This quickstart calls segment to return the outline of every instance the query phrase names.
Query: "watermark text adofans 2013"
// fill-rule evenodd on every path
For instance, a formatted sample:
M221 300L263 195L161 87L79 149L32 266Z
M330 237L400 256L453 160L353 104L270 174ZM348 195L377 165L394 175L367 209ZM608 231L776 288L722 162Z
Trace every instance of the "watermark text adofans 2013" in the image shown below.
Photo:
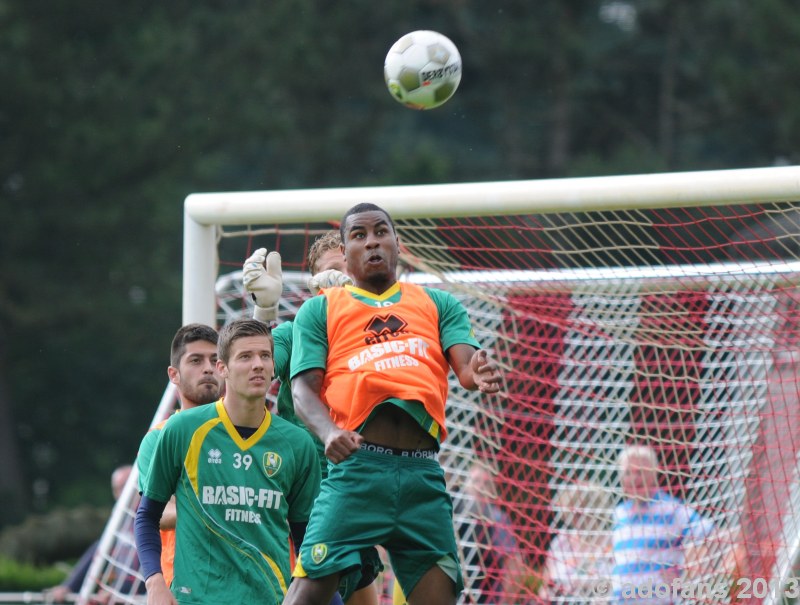
M758 577L754 578L742 577L733 580L699 581L688 581L679 577L670 582L650 582L637 585L628 583L623 584L617 597L620 601L647 599L669 599L673 601L702 599L713 600L724 600L733 592L740 599L763 599L777 591L781 593L783 597L795 599L800 597L800 577L790 577L782 584L778 579ZM593 586L592 591L595 596L609 596L615 591L611 579L601 579Z

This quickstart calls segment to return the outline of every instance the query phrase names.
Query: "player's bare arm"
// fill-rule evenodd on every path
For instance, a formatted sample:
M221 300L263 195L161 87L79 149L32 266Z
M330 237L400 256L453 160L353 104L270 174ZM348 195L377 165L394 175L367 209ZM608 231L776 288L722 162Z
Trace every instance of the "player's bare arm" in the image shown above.
M157 573L150 576L146 581L147 601L148 605L177 605L177 601L165 582L164 577L161 573Z
M491 359L485 350L477 350L469 344L457 344L447 349L447 358L461 385L467 390L478 390L489 395L500 391L502 379L502 375L495 361Z
M296 376L292 381L292 394L295 404L295 411L308 428L318 436L325 446L325 455L335 464L341 462L357 450L363 439L358 433L341 429L331 420L327 406L321 401L320 394L324 376L324 372L320 369L311 369Z
M175 500L174 495L167 504L162 515L159 525L160 530L175 529L176 525L177 517Z

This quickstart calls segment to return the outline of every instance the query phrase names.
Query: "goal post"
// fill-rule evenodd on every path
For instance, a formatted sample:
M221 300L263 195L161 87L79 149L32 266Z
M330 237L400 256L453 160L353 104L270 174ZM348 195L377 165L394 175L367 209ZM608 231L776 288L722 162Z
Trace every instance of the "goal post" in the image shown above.
M191 194L184 203L183 321L220 325L253 309L241 285L241 262L258 246L282 252L284 267L284 295L278 312L289 320L308 296L306 252L316 236L336 226L347 208L364 201L384 207L395 221L401 244L401 280L450 291L466 306L482 344L504 369L503 392L493 397L465 391L453 379L447 415L449 434L440 456L454 500L455 521L466 588L460 603L538 601L543 578L568 562L552 549L557 536L592 543L598 562L610 561L610 515L621 494L617 457L632 442L654 448L663 468L661 487L713 522L716 531L685 565L694 580L740 582L758 602L782 603L780 588L791 576L800 551L800 441L793 434L800 418L800 166L770 168L506 182ZM553 599L565 603L587 602L578 589Z
M395 218L449 218L461 216L515 215L713 205L736 204L757 201L786 201L800 198L800 166L783 167L543 180L505 181L453 184L286 190L191 194L185 199L183 289L183 323L203 322L212 324L216 314L216 304L212 293L218 267L215 254L216 228L225 225L329 221L339 219L350 206L362 202L373 202L384 208Z

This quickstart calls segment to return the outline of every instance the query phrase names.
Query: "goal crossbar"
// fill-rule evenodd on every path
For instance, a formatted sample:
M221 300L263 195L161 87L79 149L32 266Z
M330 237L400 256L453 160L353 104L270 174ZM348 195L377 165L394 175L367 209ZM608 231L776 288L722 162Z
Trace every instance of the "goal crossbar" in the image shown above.
M755 201L776 202L800 199L800 166L559 179L509 181L439 185L427 185L232 192L191 194L185 200L183 284L183 322L214 323L216 306L214 287L217 272L216 241L218 226L276 222L280 223L326 221L337 219L352 205L362 202L373 202L383 207L395 218L448 218L462 215L487 216L697 206L742 204Z

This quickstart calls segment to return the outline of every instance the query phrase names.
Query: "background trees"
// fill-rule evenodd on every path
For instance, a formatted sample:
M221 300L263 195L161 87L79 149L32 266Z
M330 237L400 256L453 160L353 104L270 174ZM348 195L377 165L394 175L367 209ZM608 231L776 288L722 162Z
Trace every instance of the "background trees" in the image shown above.
M800 134L799 54L800 8L788 0L733 1L729 0L495 1L440 0L389 2L303 0L260 2L48 1L0 0L0 213L0 492L6 505L0 513L0 526L17 521L28 511L107 499L107 478L114 465L131 460L166 382L167 344L180 320L182 202L187 194L199 191L497 180L761 166L799 161L795 144ZM432 112L416 113L396 105L384 88L380 67L389 45L405 32L420 28L441 30L459 46L465 64L462 85L452 102Z

